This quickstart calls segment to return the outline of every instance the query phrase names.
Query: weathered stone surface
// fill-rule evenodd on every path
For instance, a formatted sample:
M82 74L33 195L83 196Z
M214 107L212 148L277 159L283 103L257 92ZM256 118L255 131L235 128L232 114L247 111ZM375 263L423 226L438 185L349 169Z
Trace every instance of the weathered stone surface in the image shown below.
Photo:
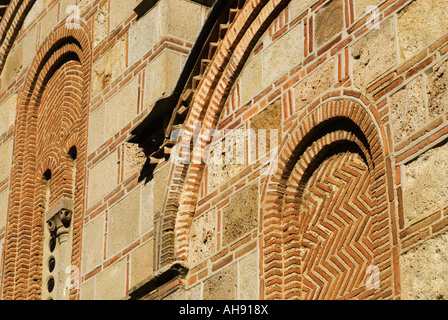
M448 33L448 2L445 0L417 0L412 2L404 9L397 14L397 28L400 56L401 60L404 61L410 58L439 38Z
M9 177L11 165L12 157L13 139L9 139L4 145L0 146L0 181L2 181L7 178Z
M160 34L160 26L158 6L153 8L140 19L138 20L136 24L131 27L129 33L129 64L131 66L149 52L157 43L161 39Z
M11 96L1 105L0 106L0 136L8 131L9 128L13 125L14 125L16 110L17 102L17 94L15 94Z
M170 170L170 165L166 164L160 170L155 173L153 180L153 196L154 214L160 213L162 212L167 192L169 187L168 182Z
M92 97L94 97L119 76L123 73L126 67L126 37L122 37L97 61L93 64L92 83Z
M8 205L8 198L9 194L7 191L0 193L0 229L2 229L6 224L7 215Z
M143 235L148 233L153 230L154 226L154 189L153 180L146 184L142 185L141 190L142 188L141 200L142 198L141 219L141 234Z
M100 265L103 260L104 246L105 218L105 214L103 213L88 223L83 227L82 257L82 268L81 272L84 274L92 270L99 265Z
M239 272L239 280L238 287L239 293L238 300L257 300L259 291L258 262L258 251L254 251L248 255L240 260L238 264Z
M258 54L249 59L241 73L240 79L241 95L241 99L242 105L246 104L249 101L262 91L263 87L262 82L262 54Z
M110 266L96 276L95 293L95 300L120 300L124 298L126 293L126 259L121 259L121 260L111 266Z
M428 151L409 164L405 166L404 196L404 207L405 215L409 221L416 219L422 218L446 207L448 198L448 144L446 144Z
M147 158L142 149L137 146L136 144L126 143L124 147L124 179L129 178L138 173L140 173Z
M125 1L121 0L110 0L110 30L112 31L134 13L133 9L137 6L140 1L138 0L129 0Z
M109 29L109 3L105 2L94 15L93 30L94 37L93 42L93 46L95 47L99 44L105 39L107 38Z
M260 152L258 149L260 146L264 149L263 151L269 152L273 148L278 147L278 145L271 144L271 130L277 130L272 132L277 132L277 143L280 143L281 138L282 120L282 105L281 98L275 102L267 107L267 108L256 115L250 120L250 128L254 130L257 138L257 155L258 157L263 156L264 152ZM261 135L259 132L260 129L266 129L266 137L265 141L261 140Z
M83 12L95 1L93 0L77 0L77 4L81 12Z
M144 107L147 108L151 106L160 98L165 95L170 95L178 78L181 69L182 57L179 53L164 50L155 60L153 60L149 65L146 71L144 102Z
M400 261L401 273L401 277L402 299L407 300L446 300L448 297L448 273L445 271L448 264L448 232L440 235L428 240L424 243L402 254Z
M303 24L300 23L289 31L283 36L274 42L266 48L263 49L263 66L262 73L263 79L262 86L264 88L270 85L276 80L288 72L294 67L298 65L303 59Z
M223 269L208 279L204 281L203 290L203 300L233 300L237 299L237 265L234 263Z
M119 132L134 119L137 115L138 91L138 78L136 77L129 83L106 102L105 129L106 140L112 137Z
M35 26L29 30L24 38L22 42L23 48L23 60L22 60L24 68L29 67L34 59L37 48L37 27Z
M140 192L140 188L137 188L122 199L115 205L109 209L108 226L107 249L107 257L111 257L131 244L136 240L137 240L140 234Z
M105 132L106 107L104 103L103 104L90 115L89 119L88 142L88 154L94 152L106 141L105 138L106 137Z
M301 13L306 9L309 8L307 7L316 1L314 0L292 0L289 5L289 13L290 19L292 19L299 15Z
M25 18L23 24L23 29L26 29L39 15L42 11L44 7L43 4L43 0L36 0L32 7Z
M58 6L54 6L50 11L48 11L44 17L41 22L40 35L40 43L42 44L45 40L50 34L52 30L56 25L58 21Z
M352 47L353 69L353 74L354 84L363 91L367 85L376 79L381 75L386 73L392 69L396 64L396 48L395 43L394 22L392 18L379 25L379 28L371 30L367 35L355 43Z
M118 160L117 153L113 152L100 162L90 169L89 174L88 197L88 205L91 206L110 192L117 186L118 176Z
M153 275L154 271L154 240L150 240L139 247L132 252L131 255L130 286L131 288L138 284L142 281Z
M19 45L15 47L13 51L10 52L6 60L4 68L0 74L1 86L1 90L7 89L17 78L23 70L24 66L23 65L23 44L19 44Z
M375 7L383 1L381 0L356 0L355 2L354 0L355 6L355 14L356 18L358 18L362 16L368 12L371 12L371 10L369 11L369 9Z
M200 262L214 254L216 245L216 210L211 210L194 219L191 226L190 233L191 240L190 241L190 264L192 267L196 265Z
M343 0L332 0L323 7L317 11L315 21L315 38L317 46L319 47L327 42L333 38L337 34L342 31L344 25L343 10Z
M234 195L231 198L230 204L222 210L222 244L225 246L231 243L244 235L248 232L258 226L258 184L253 184L239 191Z
M82 282L82 283L80 286L80 300L94 300L95 288L95 277L93 277L86 281Z
M298 84L295 89L295 106L297 111L301 110L310 103L316 99L327 90L331 89L336 82L335 71L335 64L333 59L330 60L315 70L312 74L308 75L305 79Z
M408 137L420 129L426 121L425 93L425 89L422 76L420 76L412 81L405 87L391 96L390 101L391 122L393 131L394 141L397 143Z
M428 112L430 119L435 118L446 113L448 110L448 60L447 60L433 67L433 72L428 76L427 81L428 110Z

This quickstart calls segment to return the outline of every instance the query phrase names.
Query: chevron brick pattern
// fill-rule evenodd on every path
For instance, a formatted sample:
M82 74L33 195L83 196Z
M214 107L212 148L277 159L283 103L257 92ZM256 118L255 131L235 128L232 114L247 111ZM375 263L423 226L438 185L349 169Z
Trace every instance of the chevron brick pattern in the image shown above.
M372 245L369 235L372 225L369 213L372 211L370 200L362 196L369 184L369 176L368 169L362 158L356 153L346 152L334 155L321 163L306 185L299 208L300 216L301 251L302 289L303 299L328 299L349 298L364 289L366 269L372 262L373 256L371 249Z

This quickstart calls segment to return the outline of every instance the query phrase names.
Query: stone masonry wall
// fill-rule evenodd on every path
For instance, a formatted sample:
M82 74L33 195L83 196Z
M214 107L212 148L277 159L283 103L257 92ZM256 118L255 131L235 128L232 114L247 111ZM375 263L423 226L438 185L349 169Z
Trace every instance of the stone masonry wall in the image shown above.
M53 200L69 195L75 199L71 264L76 280L67 299L127 299L133 297L152 299L447 299L446 279L448 215L447 187L448 87L448 2L444 0L256 0L236 1L235 17L225 30L195 92L183 127L189 129L194 120L218 130L211 151L217 158L228 149L243 162L181 167L170 160L159 163L150 182L138 181L146 156L140 148L127 142L131 132L149 113L157 100L171 93L210 8L191 0L160 0L140 18L134 10L142 0L18 0L10 2L22 10L9 10L0 22L0 187L1 299L41 299L46 263L42 258L44 220L42 174L58 162L38 159L65 154L73 144L79 151L71 196L62 176L54 178ZM225 130L236 132L275 130L263 146L269 151L278 143L279 162L275 172L266 172L269 163L249 160L251 146L248 139L225 141ZM172 249L174 265L181 265L185 272L157 287L150 287L166 270L164 255ZM73 4L80 10L82 31L63 29ZM78 106L73 114L61 112L49 96ZM368 287L369 265L379 268L379 286ZM174 247L166 251L164 236L167 229L174 228ZM179 209L176 221L167 221L167 207ZM56 85L59 75L54 69L76 74ZM59 66L50 54L70 60ZM35 132L23 119L32 119L37 119ZM45 141L62 141L50 151ZM36 149L21 144L38 140ZM71 128L58 128L59 123L70 123ZM29 267L21 270L18 263L25 262ZM26 154L34 149L36 159ZM59 87L46 88L45 82Z

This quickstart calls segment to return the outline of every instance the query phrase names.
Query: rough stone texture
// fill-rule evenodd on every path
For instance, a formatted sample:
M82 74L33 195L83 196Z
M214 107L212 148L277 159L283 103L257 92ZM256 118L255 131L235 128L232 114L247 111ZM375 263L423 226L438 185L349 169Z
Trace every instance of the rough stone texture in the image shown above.
M0 146L0 181L2 181L7 178L9 177L10 170L11 166L12 152L13 143L12 139L9 139L4 145Z
M142 185L141 190L142 194L141 195L141 234L143 235L148 233L153 230L154 226L154 199L153 180L152 182Z
M117 186L118 174L118 160L116 152L113 152L100 162L90 169L89 175L88 196L88 205L91 206L110 192Z
M271 145L271 133L276 131L270 131L273 130L277 130L277 143L280 143L281 139L282 119L282 105L281 100L278 100L269 106L264 110L253 117L250 122L250 128L253 129L255 134L257 138L256 147L257 145L257 159L264 156L264 152L262 152L259 148L263 149L267 152L271 151L271 148L274 148L278 146ZM260 139L259 129L266 129L266 138L264 141Z
M292 0L289 5L289 13L290 19L292 19L297 16L301 13L306 9L309 8L307 7L316 1L314 0Z
M139 146L135 144L126 143L124 147L125 148L124 153L124 179L130 178L135 174L140 173L147 158L141 148L137 147Z
M95 300L122 300L126 293L126 259L122 259L106 269L96 276L95 293Z
M17 100L17 94L15 94L11 96L1 105L0 106L0 136L8 131L9 128L14 124L16 112Z
M448 299L448 274L445 269L448 263L448 232L440 235L428 240L422 244L402 254L400 261L401 273L401 277L402 299L407 300L444 300Z
M384 74L391 70L396 64L396 51L394 29L394 22L392 18L379 25L379 28L371 30L367 35L355 43L352 47L353 69L353 74L354 84L362 91L364 91L366 86L383 74Z
M105 214L103 213L85 225L83 229L83 236L82 259L82 268L81 273L84 274L90 271L96 267L102 262L103 258L104 246L105 218Z
M234 177L245 168L246 158L245 152L246 142L246 132L240 128L227 133L225 138L219 141L213 142L210 148L210 157L208 160L208 190L210 191L215 189L222 185L226 181Z
M241 259L238 264L239 272L239 280L238 287L239 293L238 300L257 300L258 298L259 285L258 268L258 251L253 251L253 252Z
M220 271L206 280L204 281L203 290L203 300L235 300L237 297L237 266L235 262Z
M448 143L439 147L430 150L423 154L416 160L405 166L404 197L404 209L406 217L409 221L421 218L442 209L447 206L448 192L448 156Z
M381 3L383 1L381 0L356 0L355 2L354 0L355 6L355 14L356 18L358 18L364 15L368 11L369 7L375 7Z
M146 108L151 106L160 98L165 95L170 95L174 87L181 69L182 59L179 53L168 51L163 51L155 60L151 62L146 71L144 102L144 107Z
M259 93L260 93L263 87L262 84L262 54L258 54L250 58L246 64L240 76L241 96L241 100L243 105L245 104Z
M14 48L7 57L5 65L0 78L1 90L5 90L7 88L16 80L19 75L23 70L23 44L20 44Z
M403 140L411 135L421 128L426 121L425 90L423 79L421 76L411 81L406 87L405 87L391 96L390 101L391 124L392 124L394 140L397 143Z
M93 0L77 0L77 4L81 12L83 12L95 1Z
M154 46L160 39L160 27L158 6L153 8L140 19L138 20L136 24L132 26L129 32L129 65L132 65L140 59L151 50Z
M140 203L141 205L140 196L140 188L137 188L121 200L115 205L109 209L107 246L107 257L109 258L125 248L137 240L140 234Z
M0 229L2 229L6 224L7 215L8 203L8 199L9 193L5 191L0 194Z
M295 89L295 106L297 111L300 111L306 106L313 101L320 95L331 88L332 88L336 81L335 72L335 64L333 58L327 62L314 71L314 72L297 85Z
M211 210L194 219L191 226L190 235L191 238L190 243L190 264L192 267L196 265L200 262L214 254L216 246L216 210Z
M95 14L94 19L94 23L93 32L94 36L93 41L93 46L95 47L103 41L103 40L107 38L109 30L109 3L105 2L99 9Z
M303 24L300 23L289 31L283 36L274 42L269 46L263 50L263 63L262 74L263 78L262 85L264 88L270 85L275 81L300 63L303 58Z
M332 0L323 7L317 11L315 19L315 40L318 47L324 44L333 38L337 34L342 31L344 25L343 10L343 0Z
M231 243L258 226L258 184L253 184L239 191L234 195L231 198L230 204L223 209L222 216L222 245L225 246Z
M433 68L433 72L428 76L427 81L428 110L429 118L435 118L446 113L448 110L448 60L444 61L444 62L437 65Z
M400 56L401 60L404 61L410 58L439 38L448 33L448 2L445 0L416 0L411 3L397 15L397 28Z
M99 60L95 62L93 66L92 81L92 97L96 96L100 92L120 75L122 74L126 67L126 37L123 37L115 43Z
M119 132L134 119L137 115L138 91L138 78L134 78L132 81L119 91L106 102L105 129L106 140L112 137Z
M118 26L126 19L134 13L133 9L142 1L136 0L129 0L125 1L119 0L110 0L110 30L112 31Z
M131 263L130 274L130 289L142 281L153 275L154 271L154 240L150 240L133 251L130 259Z

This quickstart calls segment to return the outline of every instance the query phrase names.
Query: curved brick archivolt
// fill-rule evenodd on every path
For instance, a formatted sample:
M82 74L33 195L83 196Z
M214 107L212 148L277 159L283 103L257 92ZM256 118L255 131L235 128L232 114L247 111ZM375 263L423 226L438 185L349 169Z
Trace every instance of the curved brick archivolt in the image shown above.
M346 99L324 102L303 120L280 153L279 170L270 180L263 205L264 263L265 297L269 299L338 299L383 297L390 293L392 282L390 277L391 255L389 232L389 214L386 189L380 185L385 183L384 156L375 126L369 115L359 103ZM379 287L370 285L372 267L379 271Z
M90 78L90 44L85 28L69 29L63 23L57 27L38 51L28 72L27 79L18 107L15 134L10 200L12 204L7 223L7 233L13 235L5 243L6 251L3 284L3 299L40 299L42 294L42 275L43 239L45 224L45 209L64 198L72 199L74 208L73 230L72 265L80 265L81 231L84 202L87 130L88 102L88 90ZM51 196L47 200L44 180L46 171L51 171ZM69 150L76 150L76 163L71 158Z

